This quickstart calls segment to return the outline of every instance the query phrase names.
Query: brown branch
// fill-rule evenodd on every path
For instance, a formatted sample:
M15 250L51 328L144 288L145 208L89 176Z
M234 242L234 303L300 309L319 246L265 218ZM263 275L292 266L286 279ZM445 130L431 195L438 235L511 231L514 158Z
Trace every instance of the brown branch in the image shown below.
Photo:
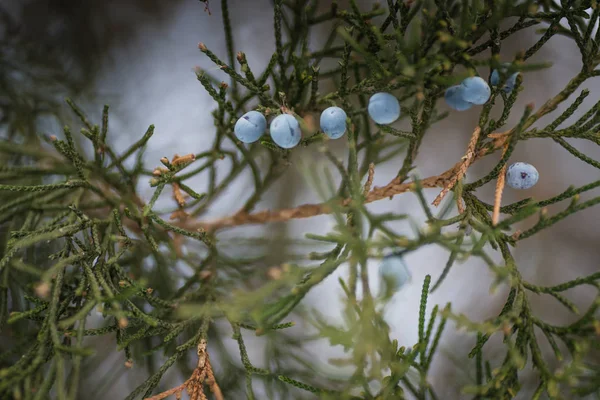
M249 213L241 211L231 216L221 218L210 221L198 221L188 220L179 222L178 226L184 229L193 230L204 229L208 232L241 225L258 224L287 221L293 219L308 218L333 212L333 207L326 203L319 204L305 204L292 208L260 211L255 213ZM395 178L385 186L372 188L365 197L364 203L370 203L387 198L391 198L395 195L414 190L413 182L400 183L399 178ZM445 187L456 175L457 171L464 167L465 161L461 160L451 168L441 174L423 179L420 183L423 188ZM469 166L477 160L503 147L508 137L508 131L487 136L493 139L489 146L484 147L473 154ZM345 207L350 203L351 199L347 198L339 201L338 206Z
M216 400L224 400L224 398L221 390L215 379L210 361L207 356L206 369L207 375L206 379L206 383L207 383Z
M191 400L207 400L203 386L205 382L208 385L216 400L225 400L214 376L208 353L206 350L207 344L206 339L201 339L197 347L198 362L196 368L188 380L176 387L163 392L144 400L161 400L173 395L180 399L183 391L186 390Z
M144 399L147 400L161 400L166 398L172 395L176 395L178 399L179 398L180 398L181 393L185 389L188 382L189 381L187 381L182 384L176 387L163 392L151 397Z
M457 172L451 179L436 198L432 204L437 207L450 190L454 187L459 180L463 178L467 170L473 161L475 156L475 148L478 141L481 129L478 125L474 131L468 145L466 155L463 157L459 167L458 166ZM460 199L456 199L460 203Z
M505 178L507 166L508 165L504 164L497 179L495 194L494 201L494 205L492 217L492 225L496 225L498 223L499 219L501 202L503 191L505 184ZM505 144L503 149L502 156L504 156L509 146Z
M374 170L375 166L373 162L369 164L368 172L368 176L366 182L364 186L363 195L365 197L367 197L371 189L374 177Z
M463 214L465 211L465 205L464 205L462 197L458 197L457 195L456 199L457 207L459 214Z

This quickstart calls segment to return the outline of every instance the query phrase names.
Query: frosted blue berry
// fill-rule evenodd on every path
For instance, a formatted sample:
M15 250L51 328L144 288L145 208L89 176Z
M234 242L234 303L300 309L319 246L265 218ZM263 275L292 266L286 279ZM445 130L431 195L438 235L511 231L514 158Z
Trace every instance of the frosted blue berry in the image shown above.
M346 120L347 116L344 110L338 107L333 106L326 109L321 113L320 120L320 125L321 129L329 138L334 139L340 138L344 134L346 130Z
M380 92L375 94L369 99L368 110L369 116L378 124L389 124L395 121L400 117L401 111L400 104L396 97L389 93Z
M270 124L270 134L274 142L279 146L286 149L295 147L300 141L302 136L300 127L298 121L292 115L286 114L281 114L272 120Z
M488 84L485 80L480 77L469 77L464 80L461 84L461 94L462 98L466 101L477 105L481 105L486 103L489 99L491 94L491 90Z
M449 107L455 110L460 111L464 111L470 109L473 105L473 104L464 100L461 92L463 88L459 85L453 86L448 88L445 93L445 100Z
M528 189L534 186L537 182L539 178L539 174L536 168L530 164L521 162L513 163L507 170L506 175L506 181L507 185L515 189Z
M379 267L379 274L381 279L384 296L390 296L397 291L410 280L411 275L401 255L392 255L385 256Z
M267 122L263 114L256 111L249 111L240 118L236 123L234 127L234 134L242 143L252 143L258 140L266 130Z
M500 83L500 75L501 73L505 74L507 69L510 65L510 63L506 63L501 66L500 72L497 70L493 70L490 78L490 82L494 87ZM516 72L509 76L505 83L503 90L507 93L511 92L514 88L519 72Z

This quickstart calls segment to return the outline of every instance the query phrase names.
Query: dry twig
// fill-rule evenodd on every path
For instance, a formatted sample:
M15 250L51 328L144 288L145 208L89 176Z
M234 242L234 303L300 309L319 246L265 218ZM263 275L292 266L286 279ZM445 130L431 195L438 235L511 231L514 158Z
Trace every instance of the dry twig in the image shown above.
M500 210L502 195L505 184L505 177L507 166L508 165L504 164L497 179L495 194L494 201L494 206L492 218L492 224L495 226L498 222L499 218ZM503 157L508 149L508 145L506 144L503 151L502 155Z
M195 155L193 154L189 154L182 156L175 154L175 155L170 163L175 166L181 164L186 164L195 161Z
M440 193L433 202L432 204L437 207L450 190L454 187L459 180L463 178L467 170L474 160L475 154L475 147L478 141L481 129L478 125L475 129L469 142L466 154L462 158L462 160L455 174L446 185ZM460 199L456 199L458 200L460 205Z
M180 186L177 182L173 182L172 185L173 193L173 197L180 207L186 206L185 205L185 197L181 190Z
M196 368L189 379L182 384L178 386L148 398L145 400L161 400L173 395L179 400L184 390L189 394L190 400L207 400L203 386L205 382L208 385L216 400L224 400L221 390L216 381L213 372L208 353L206 350L207 344L206 340L202 339L197 347L198 362Z
M367 179L364 186L363 195L366 199L371 189L374 177L374 170L375 166L374 163L370 163L369 166Z
M178 226L184 229L192 230L203 229L209 232L224 228L250 224L258 224L287 221L293 219L307 218L320 215L327 214L333 211L332 207L325 203L318 204L306 204L291 208L276 210L267 210L254 213L239 212L231 216L221 218L210 221L194 221L188 220L179 222ZM397 177L384 186L372 188L365 199L365 203L369 203L394 196L414 189L413 183L400 183ZM446 187L460 169L464 167L465 162L461 160L452 167L439 175L429 177L420 181L422 188ZM469 164L470 165L477 160L503 147L508 138L508 132L488 135L492 140L491 144L474 153ZM350 203L351 199L342 199L338 205L345 207Z

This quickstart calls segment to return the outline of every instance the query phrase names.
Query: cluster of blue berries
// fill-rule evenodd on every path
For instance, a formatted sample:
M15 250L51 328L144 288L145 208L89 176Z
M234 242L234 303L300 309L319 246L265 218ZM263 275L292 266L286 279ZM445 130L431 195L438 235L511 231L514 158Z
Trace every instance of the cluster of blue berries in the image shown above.
M458 111L464 111L469 109L474 105L480 105L484 104L489 100L491 93L491 89L485 80L480 77L468 77L459 85L453 86L447 89L445 93L445 100L450 107Z
M469 109L474 105L483 105L488 101L491 95L491 91L490 87L486 81L480 77L468 77L459 85L452 86L445 91L445 100L450 107L458 111L464 111ZM501 74L505 74L511 63L506 63L501 66L501 71L493 70L490 79L490 83L494 86L499 85ZM504 92L509 93L514 89L519 72L515 72L507 79L503 88Z
M301 130L298 121L292 115L286 114L282 114L273 119L270 125L270 130L271 136L274 142L283 148L291 148L296 146L301 140ZM263 135L266 130L267 125L267 121L264 115L257 111L249 111L239 118L234 127L234 134L242 143L254 143Z
M281 114L273 119L270 124L269 129L272 140L279 146L286 149L292 148L298 145L302 136L299 122L295 117L289 114ZM372 119L379 124L390 124L400 117L400 105L396 97L388 93L376 93L369 99L368 112ZM264 115L257 111L249 111L238 119L234 127L234 134L242 143L254 143L265 133L267 125L267 121ZM320 118L320 130L331 139L337 139L343 136L347 129L347 116L344 110L333 105L322 112Z
M288 149L292 148L298 145L301 139L302 134L299 122L293 115L287 114L281 114L273 119L270 124L269 129L271 137L274 143L283 148ZM236 123L234 127L234 133L237 138L244 143L252 143L257 141L266 131L267 121L264 115L256 111L249 111L240 118ZM340 107L329 107L321 113L320 123L321 129L329 138L334 139L340 138L346 132L346 113Z
M458 111L464 111L469 109L474 105L481 105L486 103L489 99L491 95L491 91L490 87L486 81L480 77L468 77L459 85L453 86L447 89L445 93L445 100L450 107ZM508 186L517 189L528 189L534 186L537 182L539 178L539 174L536 168L528 163L518 162L513 164L507 169L506 176L506 182ZM511 63L505 63L501 66L500 71L494 69L490 77L490 82L492 86L496 86L500 83L501 75L506 75ZM507 78L503 88L504 93L510 93L515 87L519 72L515 72Z

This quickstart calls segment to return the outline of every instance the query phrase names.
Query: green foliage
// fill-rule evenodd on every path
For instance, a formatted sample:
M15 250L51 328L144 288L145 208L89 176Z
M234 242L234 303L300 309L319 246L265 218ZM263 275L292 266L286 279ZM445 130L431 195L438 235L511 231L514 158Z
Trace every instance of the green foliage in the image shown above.
M393 1L362 11L354 0L347 11L331 0L329 8L308 0L274 0L273 19L276 49L264 71L251 70L244 53L237 53L226 0L221 3L227 53L222 57L201 43L200 50L230 78L230 83L220 82L207 71L196 69L196 78L215 101L213 144L210 151L161 161L162 167L153 171L144 161L144 151L155 130L153 125L127 150L113 148L108 106L96 117L88 116L71 100L66 101L79 120L79 130L67 126L60 137L35 134L35 120L46 108L26 109L25 125L17 117L23 88L9 82L15 67L2 56L3 114L0 148L0 303L0 398L79 398L81 377L93 365L94 337L111 337L127 366L147 365L149 377L126 398L151 397L169 370L177 367L185 377L192 375L193 349L206 338L216 369L216 379L226 398L257 398L255 384L261 380L269 397L296 398L307 395L335 399L445 398L434 391L429 372L448 320L474 334L476 341L469 355L475 365L476 379L463 391L476 399L514 399L522 386L520 375L527 364L534 367L538 381L534 398L571 398L599 392L600 370L589 355L598 350L600 296L582 312L562 292L588 285L600 290L600 273L547 288L524 280L510 251L517 243L577 212L600 203L600 196L580 203L579 195L600 186L599 180L540 201L525 200L500 208L508 216L495 226L489 214L494 207L477 198L476 189L497 179L511 154L522 141L538 138L554 141L583 162L600 169L600 163L570 145L565 138L579 138L600 146L600 101L573 123L564 126L590 93L585 89L573 100L569 100L586 80L598 75L600 31L594 32L600 13L595 1ZM507 74L523 71L511 94L494 88L489 102L481 108L475 153L485 157L501 149L488 134L507 130L507 148L497 165L484 178L466 183L461 175L452 195L465 204L465 211L447 219L449 207L436 217L425 201L423 180L405 187L417 195L428 221L410 237L399 234L386 223L410 217L399 213L377 214L365 206L373 200L364 184L371 165L378 166L402 150L405 155L394 182L399 188L409 180L423 139L446 115L436 107L446 88L477 71L486 74L499 67L502 42L521 30L540 26L540 38L533 46L515 57ZM303 147L327 147L327 140L306 118L333 104L343 106L352 123L347 135L348 158L345 163L324 149L326 157L342 178L336 187L329 171L312 171L334 190L320 190L336 223L331 232L314 232L305 238L312 252L289 255L289 262L264 275L269 242L225 236L224 231L247 218L267 190L276 183L288 167L291 150L280 149L267 137L251 146L238 142L233 134L233 124L242 112L255 108L273 116L287 110L303 120ZM371 295L367 262L393 250L414 251L435 243L449 251L448 261L438 277L424 279L419 311L418 342L406 347L390 337L390 329L383 316L385 302ZM429 293L441 286L455 262L474 257L496 274L496 284L511 287L502 311L494 318L476 322L452 311L450 304L427 311ZM513 109L529 71L549 66L527 61L556 34L569 37L580 50L582 65L564 89L538 108ZM306 295L344 264L350 273L338 280L346 296L342 325L335 325L318 312L300 307ZM254 187L229 225L203 224L209 207L225 195L227 187L248 170ZM378 91L391 91L402 101L403 117L410 120L410 132L371 124L366 113L367 96ZM344 378L316 372L316 361L302 348L317 337L343 347L346 358L331 360L331 365L352 371ZM578 318L565 327L549 324L534 314L530 298L537 295L552 296ZM245 337L253 334L265 339L265 366L251 361ZM487 354L485 345L493 335L503 335L505 352L500 360ZM323 23L330 31L321 49L309 47L310 32ZM161 195L189 196L171 210L158 210L155 205ZM545 127L532 126L567 100L572 104ZM509 234L514 224L531 218L539 213L539 222L518 235ZM543 208L570 199L565 210L548 217ZM151 199L140 198L139 187L147 179L155 190ZM194 188L185 181L207 172L205 189ZM549 360L540 350L540 332L553 350L555 360ZM239 357L233 360L226 348L230 336L238 343ZM516 127L505 127L511 112L522 117ZM43 84L44 76L32 76L33 89ZM503 262L493 262L492 251L500 252ZM491 109L502 102L500 114ZM257 223L268 220L255 213ZM326 59L338 60L328 68Z

